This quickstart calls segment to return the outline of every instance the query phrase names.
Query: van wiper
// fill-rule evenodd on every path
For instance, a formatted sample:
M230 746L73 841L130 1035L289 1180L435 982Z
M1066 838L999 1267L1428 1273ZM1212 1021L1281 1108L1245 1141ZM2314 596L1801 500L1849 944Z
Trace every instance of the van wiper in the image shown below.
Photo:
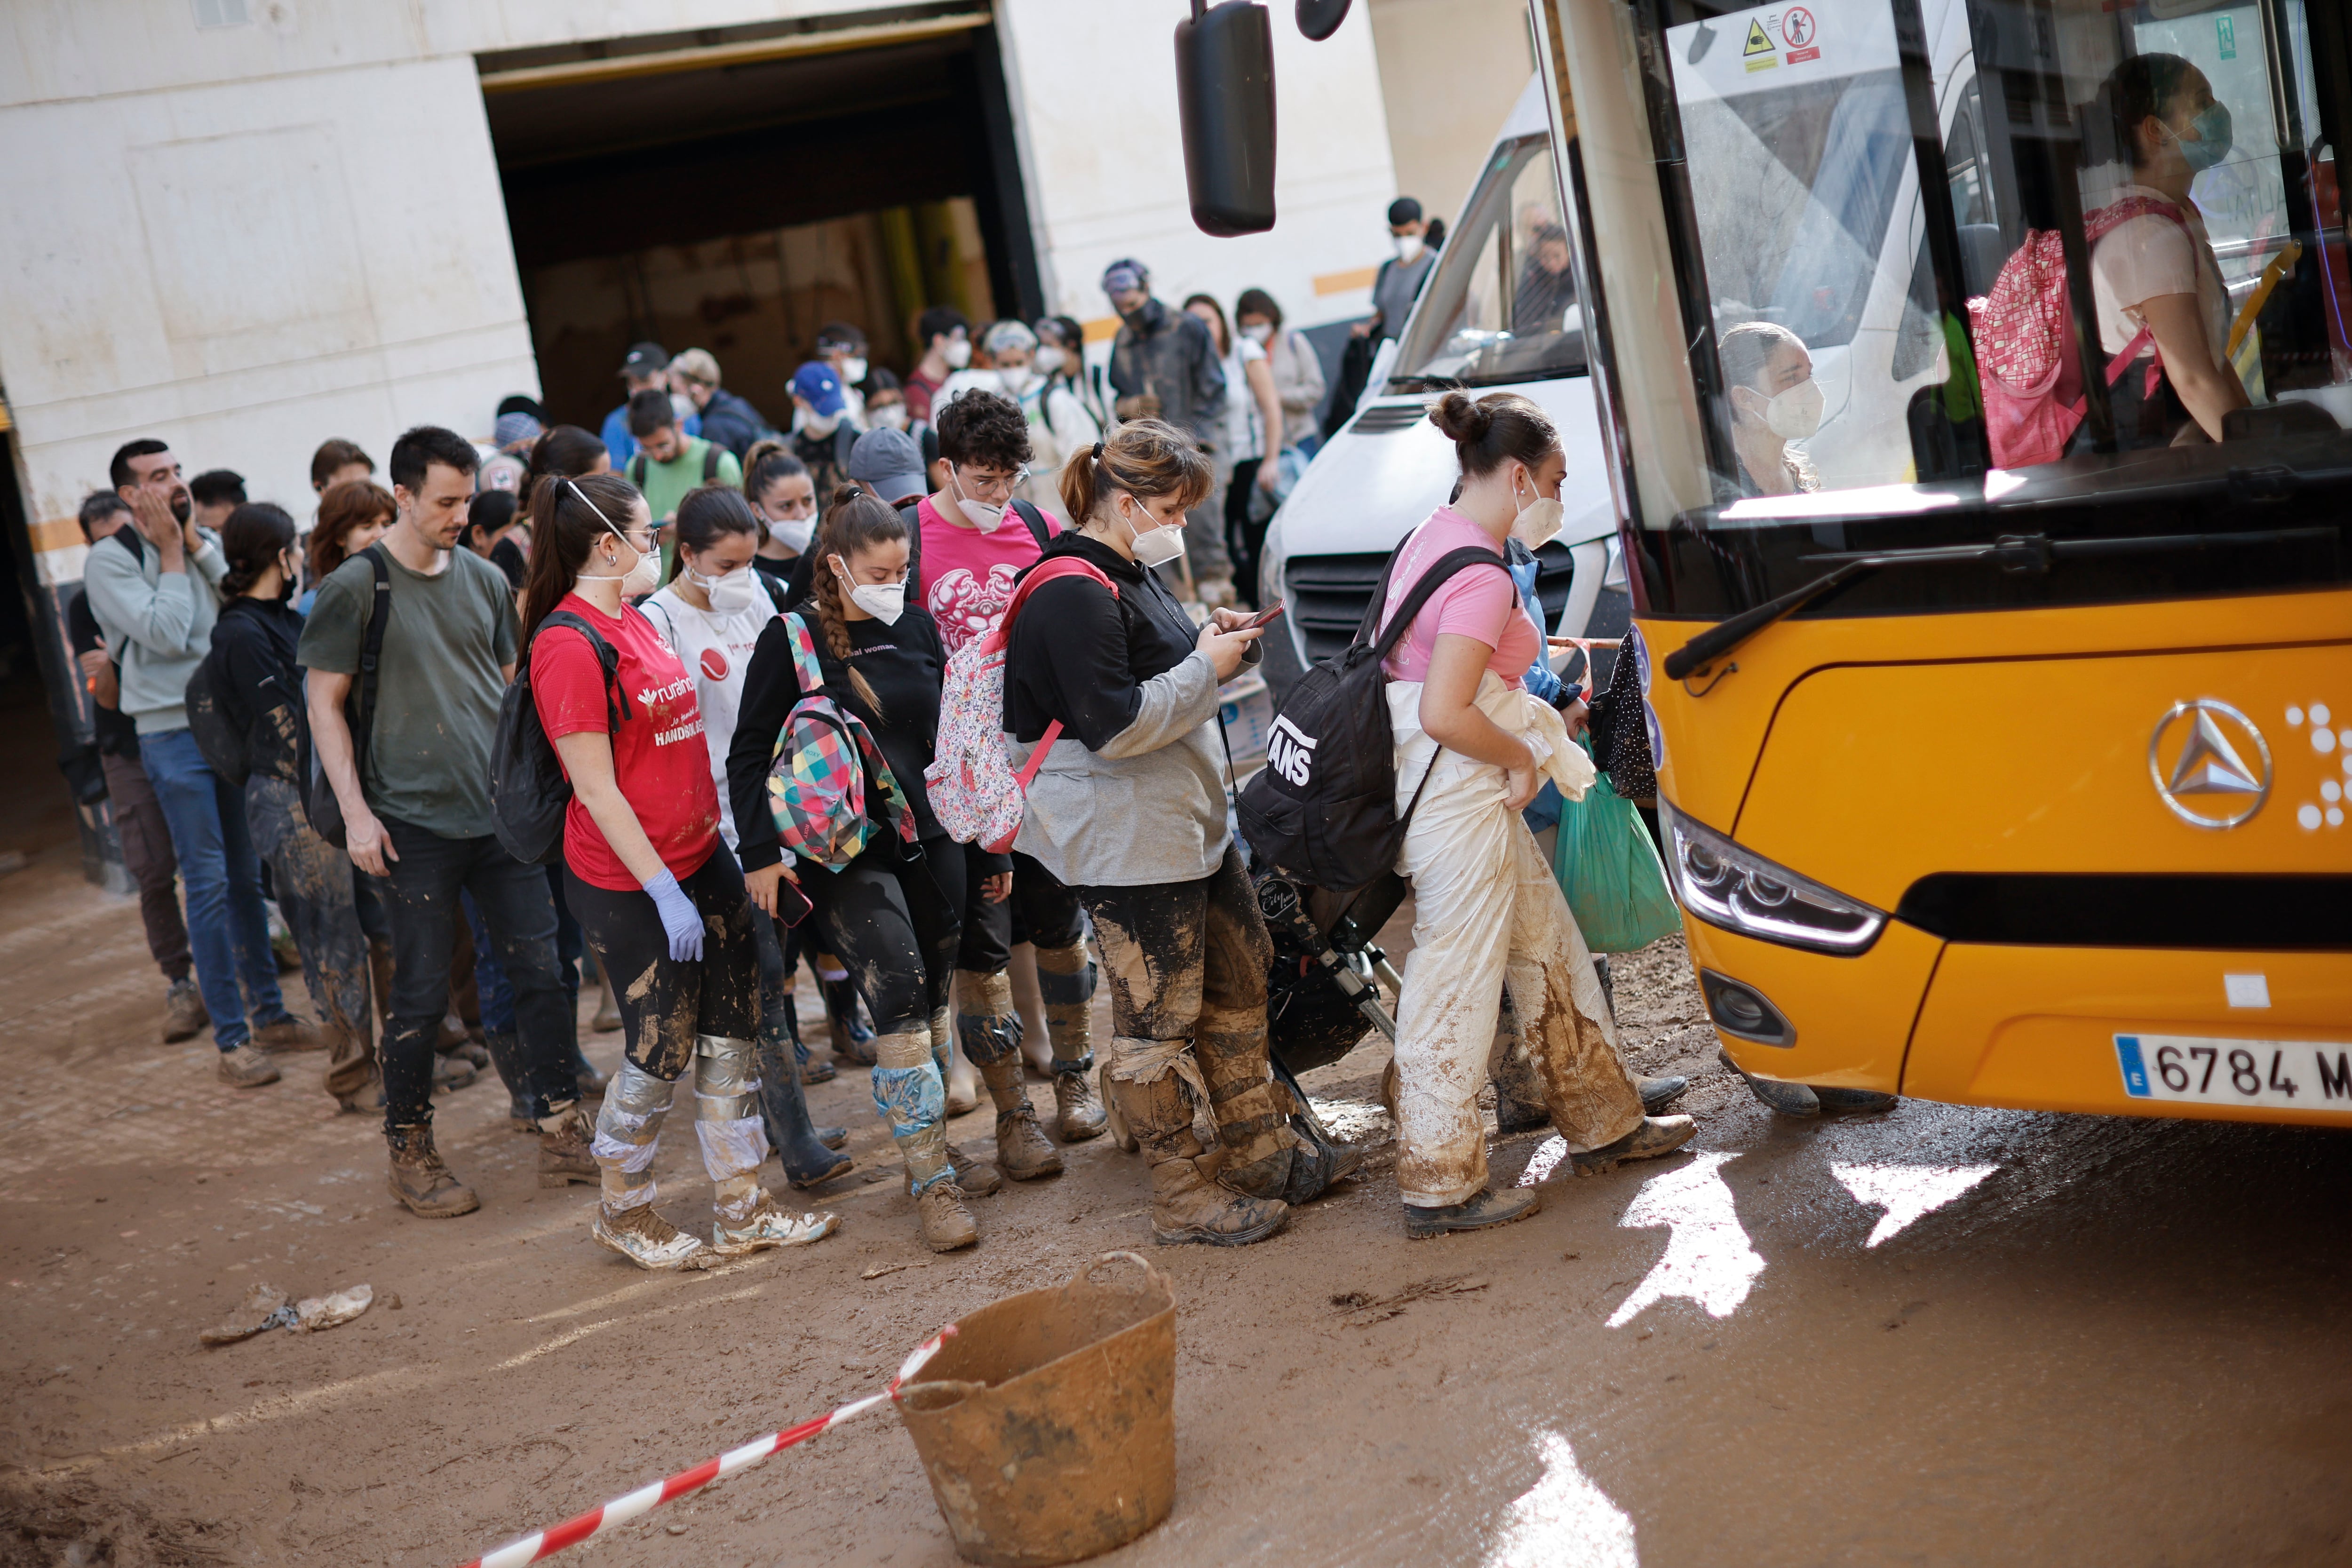
M2000 535L1989 543L1806 556L1807 561L1836 563L1820 577L1774 599L1716 625L1666 656L1662 667L1668 679L1679 680L1704 670L1715 660L1766 627L1868 573L1891 566L1942 566L1989 563L2013 575L2043 575L2055 562L2337 538L2341 531L2330 526L2225 533L2203 532L2108 539L2052 540L2042 534Z

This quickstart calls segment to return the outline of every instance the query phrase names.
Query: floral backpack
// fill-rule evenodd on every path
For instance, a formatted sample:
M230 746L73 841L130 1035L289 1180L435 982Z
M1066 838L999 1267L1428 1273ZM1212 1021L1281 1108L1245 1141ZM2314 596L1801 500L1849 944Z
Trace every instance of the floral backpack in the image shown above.
M950 658L944 676L934 760L925 772L931 810L952 839L978 844L992 853L1003 853L1016 837L1024 817L1025 791L1064 728L1058 720L1051 722L1019 774L1013 773L1005 748L1003 679L1013 622L1032 591L1044 583L1072 575L1090 578L1118 597L1118 586L1094 565L1074 555L1048 557L1027 571L993 627L966 642Z
M854 861L885 829L869 816L867 790L880 790L890 826L906 845L917 841L917 824L908 800L864 722L828 696L814 642L803 616L783 616L803 695L785 719L768 778L768 792L779 838L790 852L835 869Z
M2013 468L2057 460L2084 416L2078 358L2070 351L2071 298L2062 237L2054 230L2028 230L2023 245L2003 264L1990 294L1967 301L1979 367L1991 459L1996 468ZM2084 216L2085 249L2120 224L2143 216L2158 216L2187 229L2180 209L2150 197L2129 197ZM2112 386L2153 336L2146 327L2110 360L2105 380ZM2150 360L2145 389L2152 395L2163 374L2160 350Z

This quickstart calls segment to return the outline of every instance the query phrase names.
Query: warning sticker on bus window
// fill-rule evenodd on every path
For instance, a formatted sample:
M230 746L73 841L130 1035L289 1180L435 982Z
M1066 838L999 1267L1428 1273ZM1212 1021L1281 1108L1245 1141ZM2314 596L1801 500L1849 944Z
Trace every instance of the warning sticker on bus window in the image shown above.
M1894 18L1887 0L1804 0L1803 4L1760 7L1672 27L1666 33L1678 99L1685 104L1896 68L1899 63Z

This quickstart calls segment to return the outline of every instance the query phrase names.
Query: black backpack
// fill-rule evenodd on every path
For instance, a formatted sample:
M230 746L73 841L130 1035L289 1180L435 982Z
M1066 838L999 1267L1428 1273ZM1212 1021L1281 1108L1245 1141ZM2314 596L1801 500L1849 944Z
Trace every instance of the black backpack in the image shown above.
M352 744L354 776L364 784L382 651L390 616L392 580L383 545L378 542L360 553L370 562L373 574L373 597L361 650L353 693L348 698L345 710ZM306 781L303 805L312 827L323 841L337 848L348 847L347 829L341 801L310 744L308 723L302 729L300 775Z
M562 859L565 814L573 791L539 716L530 680L530 650L526 647L502 700L493 742L490 778L495 834L503 848L525 864L554 864ZM616 736L628 710L627 697L617 688L617 653L593 625L573 612L559 609L546 616L533 637L553 626L582 632L598 655L606 689L609 735Z
M208 770L233 787L243 788L251 772L247 737L222 704L217 688L221 683L213 655L209 652L189 679L184 698L189 731Z
M1402 818L1396 811L1394 743L1382 664L1432 595L1459 571L1481 564L1503 569L1504 562L1494 552L1473 546L1449 552L1432 563L1400 605L1386 632L1374 640L1397 556L1393 552L1349 648L1310 669L1292 689L1276 711L1269 737L1266 763L1242 791L1237 805L1238 824L1258 860L1314 886L1334 889L1358 888L1393 869L1407 825L1430 776L1425 773Z

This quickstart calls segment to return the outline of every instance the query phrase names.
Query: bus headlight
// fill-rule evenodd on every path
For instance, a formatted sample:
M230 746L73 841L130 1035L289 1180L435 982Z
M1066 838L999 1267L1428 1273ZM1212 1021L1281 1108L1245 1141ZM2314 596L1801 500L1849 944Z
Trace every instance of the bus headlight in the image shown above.
M1759 940L1840 956L1858 955L1873 945L1887 917L1881 911L1777 865L1672 809L1662 798L1657 807L1668 847L1667 862L1678 898L1691 915L1712 925Z

